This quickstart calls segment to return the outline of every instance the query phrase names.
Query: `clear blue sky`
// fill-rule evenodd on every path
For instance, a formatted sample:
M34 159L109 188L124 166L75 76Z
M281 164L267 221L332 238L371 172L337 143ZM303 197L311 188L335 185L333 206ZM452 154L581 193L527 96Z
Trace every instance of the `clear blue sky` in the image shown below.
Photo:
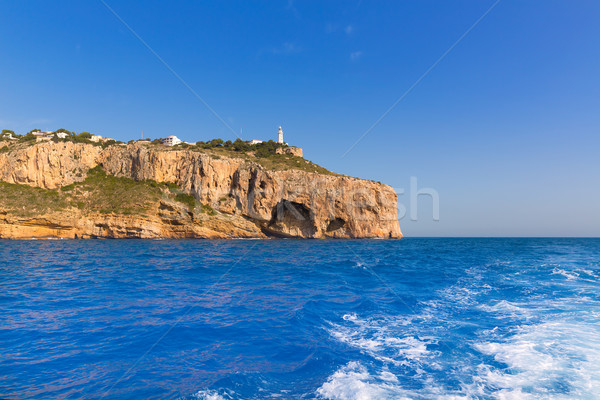
M288 143L303 147L306 157L336 172L381 181L406 192L398 198L409 209L409 177L418 177L418 186L435 188L440 196L440 221L432 221L431 200L421 196L418 221L411 221L408 215L399 222L407 236L600 236L600 5L598 1L502 0L349 154L341 156L495 1L399 1L395 2L339 1L135 2L107 0L108 5L237 132L243 124L245 139L272 139L282 124ZM23 133L34 128L88 131L124 141L144 135L153 138L174 134L188 141L236 137L99 1L84 1L0 1L0 84L0 127Z

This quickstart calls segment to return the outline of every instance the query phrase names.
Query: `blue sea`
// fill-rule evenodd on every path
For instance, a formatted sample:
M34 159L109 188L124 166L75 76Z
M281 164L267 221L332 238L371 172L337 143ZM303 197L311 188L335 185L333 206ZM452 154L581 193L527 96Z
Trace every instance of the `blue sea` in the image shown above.
M112 241L0 241L0 398L5 399L557 399L600 399L600 239L416 239L394 241L352 240Z

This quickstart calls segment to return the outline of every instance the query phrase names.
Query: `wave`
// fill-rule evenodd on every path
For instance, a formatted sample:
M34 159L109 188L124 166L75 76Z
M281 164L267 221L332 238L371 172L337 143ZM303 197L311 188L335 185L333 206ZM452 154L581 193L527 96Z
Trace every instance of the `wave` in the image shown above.
M440 338L416 333L428 330L423 324L431 316L419 315L398 317L362 318L353 313L344 315L340 323L330 325L328 330L332 338L359 351L367 357L351 361L337 369L316 391L319 398L331 400L362 399L471 399L475 398L528 400L549 399L592 399L600 393L600 332L598 323L587 313L576 313L553 315L540 319L546 310L529 309L520 304L503 300L491 305L483 305L476 307L490 313L523 316L536 316L537 323L517 325L512 330L481 329L476 332L473 340L466 340L463 348L456 353L446 346L440 345ZM454 387L447 382L455 382Z
M360 362L352 361L342 367L332 374L322 386L318 388L316 392L319 397L330 400L383 399L399 399L397 400L410 399L403 393L404 391L397 384L397 377L391 373L382 372L378 377L372 376Z
M331 336L339 341L366 353L371 357L380 361L397 365L409 366L418 371L420 362L425 358L430 357L433 352L427 349L430 344L437 344L437 339L433 337L418 337L406 331L400 335L401 328L409 325L420 316L410 316L395 318L365 319L358 318L355 314L347 314L343 316L343 320L351 323L351 325L332 324L328 330Z
M583 268L577 268L573 270L569 271L565 269L556 267L552 271L552 275L560 275L565 277L569 281L576 281L574 280L589 282L594 283L598 283L598 280L600 277L595 271L589 269Z
M218 394L220 393L214 390L200 390L193 395L192 394L191 399L200 400L229 400L234 398L231 395L227 394Z
M514 317L512 318L521 317L529 318L533 316L532 315L530 310L514 303L506 300L501 300L493 305L483 304L476 307L483 311L495 314L496 316L505 317Z
M576 280L579 276L580 275L576 272L570 272L563 269L558 268L554 268L552 272L552 274L556 274L561 275L565 277L569 280Z
M480 384L497 389L496 397L528 399L551 398L555 399L572 398L592 398L600 393L600 335L596 324L564 320L566 321L551 321L519 328L517 333L504 340L475 342L473 346L480 352L489 356L506 367L501 368L483 364L478 367L478 376Z

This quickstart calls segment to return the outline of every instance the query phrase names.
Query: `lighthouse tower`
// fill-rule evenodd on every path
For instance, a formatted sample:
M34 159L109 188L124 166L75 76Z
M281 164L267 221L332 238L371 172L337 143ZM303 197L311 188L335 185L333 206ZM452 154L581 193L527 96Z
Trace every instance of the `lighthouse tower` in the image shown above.
M283 133L282 128L283 127L279 126L278 135L278 143L282 144L284 143L283 138Z

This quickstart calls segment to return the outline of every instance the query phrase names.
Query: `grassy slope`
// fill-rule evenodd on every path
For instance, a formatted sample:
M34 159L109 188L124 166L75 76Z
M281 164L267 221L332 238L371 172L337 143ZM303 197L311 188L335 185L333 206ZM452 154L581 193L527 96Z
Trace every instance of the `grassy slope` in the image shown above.
M202 152L217 158L221 157L240 158L257 163L269 170L299 170L327 175L339 175L306 159L289 154L272 154L267 157L257 157L250 152L246 153L236 151L221 147L206 149L199 148L195 146L179 146L169 147L161 145L151 145L161 150L181 150L186 149L188 150Z
M198 207L198 212L206 212L212 215L214 211L208 206L197 203L193 196L183 194L174 186L170 184L147 181L138 182L127 178L121 178L108 175L99 167L90 170L86 178L83 182L71 184L58 190L51 190L0 182L0 207L18 216L29 217L51 212L77 208L85 212L111 213L123 215L143 215L152 210L160 199L165 199L178 201L186 205L191 209Z
M60 190L60 195L66 199L70 204L84 211L104 213L113 213L126 215L143 213L149 211L163 195L163 188L167 185L149 181L137 182L131 179L107 175L99 166L89 171L84 182L72 184L64 187Z
M65 199L57 190L49 190L21 185L0 182L0 207L11 212L13 214L24 217L30 217L42 214L47 213L53 210L61 210L69 207L69 203Z

